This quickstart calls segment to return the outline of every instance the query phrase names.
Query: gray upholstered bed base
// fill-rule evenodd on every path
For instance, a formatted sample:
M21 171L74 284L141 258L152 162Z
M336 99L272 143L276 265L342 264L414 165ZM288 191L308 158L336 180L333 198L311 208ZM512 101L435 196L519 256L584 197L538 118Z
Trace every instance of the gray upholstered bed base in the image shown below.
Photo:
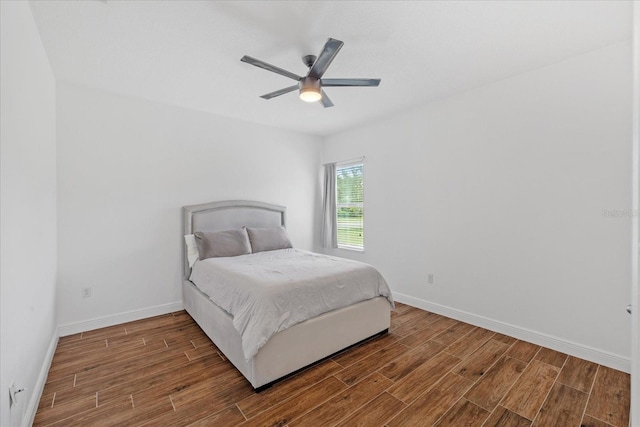
M187 264L182 288L184 307L212 341L247 379L256 390L352 345L388 330L390 323L390 305L386 298L379 297L326 313L296 325L273 336L252 359L246 360L243 355L240 335L232 325L232 317L216 305L192 283L188 279L189 268ZM230 201L184 207L184 234L190 234L196 231L211 231L228 229L242 226L265 227L285 224L285 208L258 202Z
M389 328L390 306L386 298L380 297L330 312L296 325L273 336L251 360L245 360L239 335L232 325L232 317L214 304L194 285L188 281L183 284L184 307L221 351L247 379L256 390L343 349L386 330Z

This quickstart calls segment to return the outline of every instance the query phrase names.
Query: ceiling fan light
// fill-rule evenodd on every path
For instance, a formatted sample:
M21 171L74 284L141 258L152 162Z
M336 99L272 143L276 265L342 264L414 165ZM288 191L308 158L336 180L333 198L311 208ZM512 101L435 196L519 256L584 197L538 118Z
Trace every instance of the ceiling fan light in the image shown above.
M319 101L322 97L320 84L320 80L310 77L306 77L300 81L300 99L306 102L315 102Z
M321 93L320 92L317 88L309 87L308 88L304 88L300 89L300 99L306 102L315 102L319 101L322 97Z

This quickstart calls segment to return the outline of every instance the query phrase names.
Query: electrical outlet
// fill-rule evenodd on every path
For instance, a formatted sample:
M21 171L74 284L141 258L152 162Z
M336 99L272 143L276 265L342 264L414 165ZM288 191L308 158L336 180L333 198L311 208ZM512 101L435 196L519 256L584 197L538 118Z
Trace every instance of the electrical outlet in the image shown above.
M429 284L433 284L434 282L434 275L432 274L428 274L428 282Z
M92 293L92 291L91 287L87 287L82 289L82 298L86 298L91 297Z

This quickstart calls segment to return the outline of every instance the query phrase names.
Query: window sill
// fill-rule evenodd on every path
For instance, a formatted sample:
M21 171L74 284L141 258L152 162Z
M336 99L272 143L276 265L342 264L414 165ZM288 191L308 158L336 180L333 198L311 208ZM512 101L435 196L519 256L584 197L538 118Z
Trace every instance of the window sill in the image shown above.
M361 248L349 246L338 246L337 249L348 250L348 251L364 253L364 248Z

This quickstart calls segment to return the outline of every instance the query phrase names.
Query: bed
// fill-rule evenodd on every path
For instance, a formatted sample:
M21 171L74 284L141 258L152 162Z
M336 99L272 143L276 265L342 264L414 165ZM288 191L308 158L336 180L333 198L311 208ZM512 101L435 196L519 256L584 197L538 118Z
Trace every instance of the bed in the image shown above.
M183 257L184 266L182 290L185 309L224 355L243 375L255 390L259 391L288 376L308 366L358 343L387 332L390 324L391 296L375 296L316 316L275 333L254 354L246 352L246 341L243 349L243 338L234 325L234 317L216 303L190 280L192 270L189 264L186 248L184 244ZM286 207L253 201L221 201L183 207L183 235L191 235L197 232L212 232L250 227L262 229L272 229L286 226ZM310 252L304 256L313 256Z

